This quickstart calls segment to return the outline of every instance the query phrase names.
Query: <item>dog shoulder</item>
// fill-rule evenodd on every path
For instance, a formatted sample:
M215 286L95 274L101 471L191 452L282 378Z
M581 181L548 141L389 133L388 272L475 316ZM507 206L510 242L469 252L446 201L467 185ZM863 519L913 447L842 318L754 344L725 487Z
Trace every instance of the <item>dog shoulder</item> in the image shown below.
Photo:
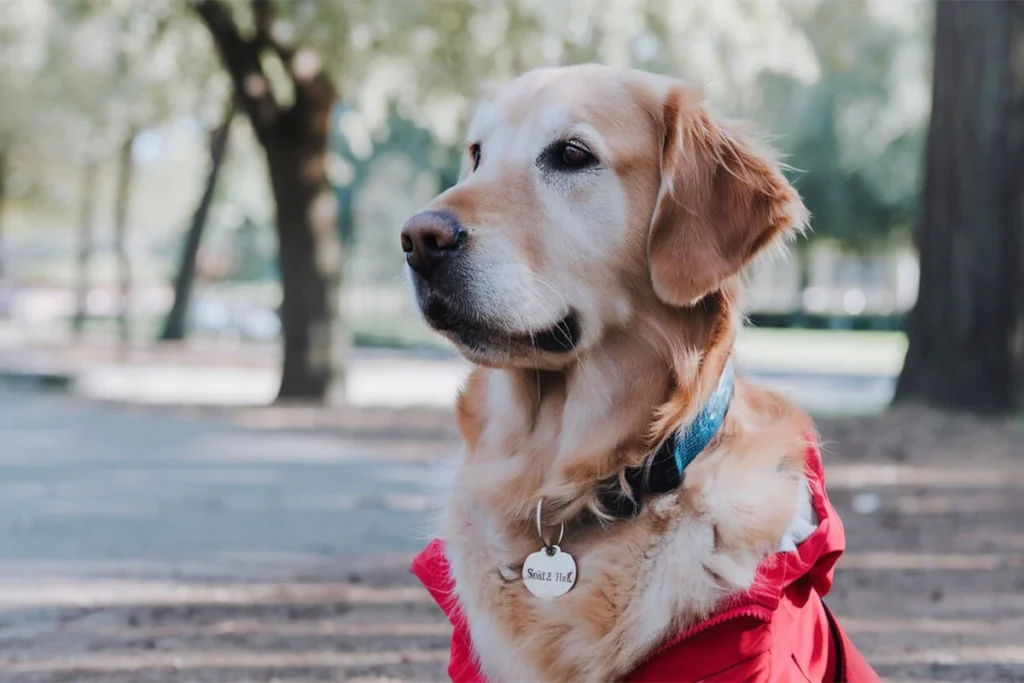
M808 485L804 474L808 435L814 432L808 417L789 401L778 393L738 380L726 427L716 448L694 463L688 471L683 495L689 496L690 503L712 526L717 551L711 569L735 587L748 587L759 564L766 555L808 536L807 524L813 524Z

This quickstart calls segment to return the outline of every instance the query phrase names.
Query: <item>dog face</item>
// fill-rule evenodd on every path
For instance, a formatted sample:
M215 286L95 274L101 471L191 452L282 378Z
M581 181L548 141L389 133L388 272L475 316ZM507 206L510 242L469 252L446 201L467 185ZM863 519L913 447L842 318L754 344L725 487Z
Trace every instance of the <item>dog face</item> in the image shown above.
M451 339L468 359L485 365L557 369L601 342L611 328L627 328L635 318L660 307L686 308L718 288L776 235L805 221L804 209L774 162L743 135L714 121L695 91L684 83L636 71L588 65L532 71L509 84L492 100L481 104L469 130L462 180L409 220L401 236L418 305L428 324Z

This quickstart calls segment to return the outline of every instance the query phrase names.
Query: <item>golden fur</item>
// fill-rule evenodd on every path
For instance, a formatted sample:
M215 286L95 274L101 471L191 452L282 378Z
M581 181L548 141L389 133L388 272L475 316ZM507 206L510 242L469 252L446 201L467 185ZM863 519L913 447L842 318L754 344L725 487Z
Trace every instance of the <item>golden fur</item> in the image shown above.
M470 143L481 146L479 169L469 162L460 183L436 199L429 208L450 210L472 234L466 258L479 260L470 287L481 289L480 315L518 332L542 327L568 305L581 312L582 340L570 354L532 350L461 348L476 365L457 401L457 417L466 447L446 504L444 535L459 597L484 671L493 681L593 681L615 679L634 669L661 641L712 611L725 595L749 588L759 563L779 546L798 511L809 419L782 397L738 378L727 420L710 447L691 464L678 491L648 500L637 519L585 524L578 521L603 517L594 484L643 462L654 446L694 416L719 379L741 322L738 297L740 269L770 242L804 227L807 212L770 155L739 129L717 120L691 85L643 73L587 65L529 72L482 106L470 133ZM541 547L532 517L539 498L544 500L545 525L568 524L562 547L576 558L579 579L572 591L549 602L527 592L518 574L524 558ZM552 179L534 168L534 158L552 136L580 135L600 161L600 169L587 176Z

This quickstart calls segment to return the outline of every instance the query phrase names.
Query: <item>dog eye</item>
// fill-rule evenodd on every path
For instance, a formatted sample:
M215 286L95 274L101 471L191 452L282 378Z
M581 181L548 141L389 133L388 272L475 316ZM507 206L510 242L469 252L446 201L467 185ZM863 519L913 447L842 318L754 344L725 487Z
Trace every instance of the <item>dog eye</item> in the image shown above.
M599 160L581 143L574 140L556 142L547 150L545 162L550 168L561 171L574 171L584 169L596 165Z
M469 148L470 155L472 160L472 170L476 170L479 165L481 157L481 148L479 143L472 143Z

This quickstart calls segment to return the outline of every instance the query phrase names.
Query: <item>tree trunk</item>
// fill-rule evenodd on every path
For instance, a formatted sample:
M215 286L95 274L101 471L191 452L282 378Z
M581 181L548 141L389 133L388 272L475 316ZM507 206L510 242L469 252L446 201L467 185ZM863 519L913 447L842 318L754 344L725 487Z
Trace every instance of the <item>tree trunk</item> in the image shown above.
M1024 407L1024 202L1024 17L1024 1L1008 2L938 2L936 16L933 109L928 133L923 201L916 237L921 261L920 296L907 321L909 345L904 368L897 385L897 402L921 402L944 408L984 413L1007 413Z
M118 299L118 323L119 337L122 353L126 353L131 341L131 333L129 323L131 304L132 283L127 241L127 231L128 211L134 168L132 157L132 148L138 131L131 128L123 141L119 152L114 221L115 237L114 241L118 267L119 294Z
M160 340L167 341L184 339L186 335L187 315L196 273L197 256L220 171L226 154L231 125L236 110L235 97L231 95L220 126L213 132L210 142L210 169L204 190L193 216L192 222L187 234L175 283L175 292L173 304L166 318Z
M811 243L805 236L792 246L792 251L795 256L794 260L797 270L797 282L798 302L790 321L790 327L803 328L808 326L808 313L805 302L805 295L811 284Z
M6 183L9 151L5 145L0 148L0 285L4 280L6 275L3 242L3 212L6 195Z
M92 160L88 160L82 167L80 202L79 230L77 250L76 297L76 309L72 325L75 336L81 339L88 314L88 295L91 288L90 264L94 246L94 213L97 173L97 164Z
M293 147L288 144L267 149L276 206L276 227L279 244L279 264L282 282L281 318L284 341L282 380L278 395L279 400L310 398L327 399L330 393L340 389L340 340L335 328L339 305L341 247L336 224L335 200L320 166L320 177L309 177L308 169L317 165L324 151L316 146Z
M342 260L342 248L336 225L337 209L325 172L330 114L338 95L315 55L296 50L275 38L273 4L268 0L250 0L255 29L251 37L243 37L228 5L220 0L198 0L194 7L211 34L268 161L275 203L282 290L280 311L284 343L281 383L277 400L340 400L344 395L344 361L348 346L338 307ZM288 105L276 101L262 65L268 59L278 58L291 78L294 89L294 102Z

